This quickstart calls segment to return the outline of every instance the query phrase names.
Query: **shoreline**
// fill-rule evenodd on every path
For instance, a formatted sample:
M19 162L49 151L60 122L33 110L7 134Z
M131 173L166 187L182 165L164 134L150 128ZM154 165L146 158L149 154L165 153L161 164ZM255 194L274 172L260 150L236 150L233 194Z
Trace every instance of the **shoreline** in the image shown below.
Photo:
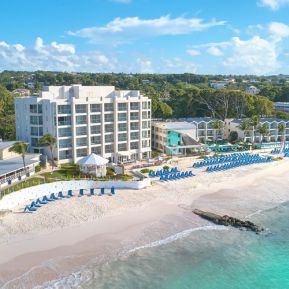
M58 278L53 271L41 268L47 261L52 259L62 265L61 277L98 256L116 257L119 251L127 250L139 247L184 230L210 225L193 214L190 210L194 207L222 214L227 214L237 217L253 216L258 210L267 210L283 202L289 201L289 177L288 160L263 165L259 165L210 174L196 170L198 177L172 183L154 183L152 187L139 191L119 192L118 196L97 198L93 206L85 206L92 202L89 198L65 200L66 205L64 210L59 209L62 205L54 203L45 211L41 209L37 214L14 214L3 217L0 227L2 232L6 229L10 232L0 238L0 286L6 284L4 288L11 288L17 281L6 283L10 280L23 274L33 267L38 271L36 283L41 284L49 280ZM49 219L62 221L61 226L49 226ZM68 217L79 212L82 218L71 221ZM97 212L97 216L84 218L93 212ZM20 228L24 218L26 222L26 227ZM70 265L64 260L70 255ZM38 217L42 222L33 223ZM182 166L187 167L187 161L183 162ZM236 189L236 180L239 185ZM3 230L3 221L6 226Z

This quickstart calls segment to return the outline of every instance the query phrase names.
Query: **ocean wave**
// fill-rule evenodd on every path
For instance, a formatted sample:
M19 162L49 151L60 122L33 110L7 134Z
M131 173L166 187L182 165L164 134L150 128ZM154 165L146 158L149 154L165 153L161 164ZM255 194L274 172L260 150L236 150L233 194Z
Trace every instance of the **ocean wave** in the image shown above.
M215 225L217 226L205 226L194 228L188 229L170 236L166 238L149 243L145 245L134 248L130 250L129 249L129 253L133 253L139 250L150 248L157 247L168 244L180 239L184 238L188 236L194 232L199 231L221 230L227 230L230 228L223 226L219 226Z

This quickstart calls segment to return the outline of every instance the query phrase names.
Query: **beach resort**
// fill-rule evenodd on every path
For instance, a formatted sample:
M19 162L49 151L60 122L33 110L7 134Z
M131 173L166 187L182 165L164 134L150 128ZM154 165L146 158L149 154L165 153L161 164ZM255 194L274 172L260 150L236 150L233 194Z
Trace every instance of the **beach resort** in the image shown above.
M70 87L46 87L38 97L20 97L15 100L17 141L0 144L1 187L0 214L0 288L48 288L62 284L57 282L83 282L87 273L92 278L93 273L87 269L80 270L93 262L99 264L126 254L136 254L139 250L172 242L193 231L214 230L225 230L224 226L217 226L192 212L197 209L251 221L263 211L270 210L289 200L289 150L287 146L289 123L280 119L260 119L261 125L266 125L268 133L253 127L242 128L241 123L247 120L230 120L220 121L211 118L151 120L150 101L138 92L115 91L113 87L84 87L74 85ZM22 161L23 151L19 153L14 147L22 141L28 145ZM231 131L237 131L238 142L229 141ZM55 141L43 143L48 134ZM156 155L152 157L151 144ZM269 228L265 228L264 234L269 234Z

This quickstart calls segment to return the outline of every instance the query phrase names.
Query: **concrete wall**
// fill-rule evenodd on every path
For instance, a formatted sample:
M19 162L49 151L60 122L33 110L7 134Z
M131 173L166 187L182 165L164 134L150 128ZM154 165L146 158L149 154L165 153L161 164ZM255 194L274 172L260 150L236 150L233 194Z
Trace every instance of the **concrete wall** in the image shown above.
M88 190L91 188L97 188L95 189L103 188L107 189L106 192L110 192L110 187L114 186L117 194L117 189L133 189L137 190L145 188L151 185L150 179L145 179L141 181L92 181L86 180L76 181L63 181L46 184L35 186L18 191L10 194L4 197L0 202L0 210L12 209L16 206L23 205L24 206L30 204L31 200L35 200L45 195L49 196L52 192L56 194L60 191L65 195L70 189L78 193L77 191L82 188Z

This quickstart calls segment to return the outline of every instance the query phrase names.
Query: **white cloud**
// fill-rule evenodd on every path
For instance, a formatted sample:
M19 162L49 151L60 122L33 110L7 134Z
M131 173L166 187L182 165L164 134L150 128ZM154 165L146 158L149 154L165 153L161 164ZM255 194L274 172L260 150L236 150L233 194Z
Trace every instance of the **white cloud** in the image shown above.
M265 39L263 39L258 36L255 36L248 40L242 40L238 37L233 37L230 43L230 47L225 60L223 61L223 65L233 73L258 74L264 74L276 71L281 66L278 60L278 53L277 49L276 44Z
M207 53L213 56L214 56L218 57L223 55L223 53L219 48L215 46L212 46L207 49Z
M284 38L289 37L289 26L283 23L277 22L273 22L269 24L269 33L270 33L273 40L275 41L279 41L283 39Z
M186 61L178 57L174 57L176 58L168 59L162 59L162 62L160 71L157 72L161 73L196 73L199 66L192 62Z
M289 4L289 0L260 0L259 3L260 5L265 7L270 8L270 9L275 11L281 8L281 7Z
M183 18L185 17L172 18L169 16L161 16L163 17L152 19L141 19L137 17L117 18L103 26L87 27L74 32L69 32L70 35L86 38L95 43L111 43L117 44L129 42L132 40L149 37L155 37L167 35L182 35L189 34L196 31L200 31L217 26L224 25L226 21L221 21L211 20L210 22L206 22L202 19L194 18Z
M199 50L192 49L188 49L187 51L187 55L188 54L193 57L197 56L201 54Z
M147 59L137 58L136 61L137 69L136 67L136 72L145 73L153 73L154 71L152 61Z
M25 47L21 44L9 44L5 42L0 42L0 50L1 68L9 70L17 69L18 70L46 70L69 71L90 71L95 72L99 71L103 72L108 71L108 72L113 71L116 60L110 59L102 53L96 51L78 54L73 44L65 44L54 42L47 44L45 44L42 38L37 37L33 47Z

